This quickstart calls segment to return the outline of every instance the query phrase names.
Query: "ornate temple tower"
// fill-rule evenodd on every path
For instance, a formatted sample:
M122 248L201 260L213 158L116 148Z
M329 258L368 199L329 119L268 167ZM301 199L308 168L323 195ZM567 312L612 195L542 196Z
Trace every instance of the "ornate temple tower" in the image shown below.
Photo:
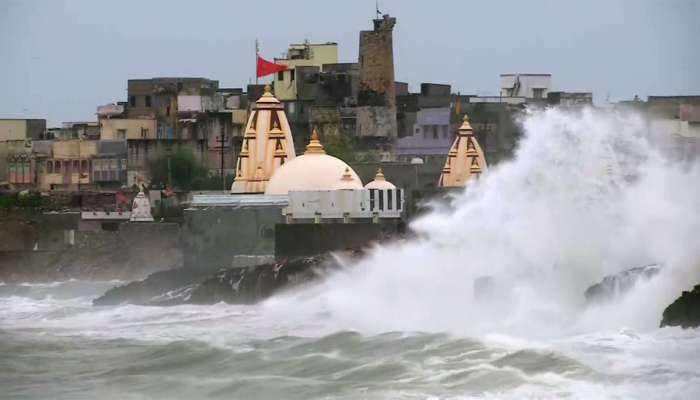
M283 164L295 158L295 153L291 131L283 106L272 94L269 84L265 89L264 93L256 103L247 123L241 149L236 166L236 176L231 188L231 193L263 193L271 176Z
M484 154L475 136L466 113L455 140L450 149L438 183L438 187L454 187L465 186L472 179L477 180L481 173L486 171L487 166Z

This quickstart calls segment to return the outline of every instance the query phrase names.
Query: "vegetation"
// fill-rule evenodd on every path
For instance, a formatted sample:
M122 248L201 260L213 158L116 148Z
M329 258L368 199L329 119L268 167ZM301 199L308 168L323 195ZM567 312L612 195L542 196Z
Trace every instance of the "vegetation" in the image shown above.
M149 164L149 169L152 187L159 187L164 188L168 183L170 177L172 186L177 189L188 191L193 190L222 190L221 178L219 174L210 174L208 170L195 158L193 149L184 145L173 150L170 155L166 153L161 154ZM227 186L232 180L232 176L227 176ZM170 159L170 172L169 174L168 159Z
M42 198L40 193L36 192L22 191L24 192L0 195L0 209L20 208L31 209L38 209L45 205L44 199Z
M323 145L326 153L349 163L354 162L376 162L380 159L378 151L371 149L363 150L357 138L350 135L339 133L340 134L328 135L324 138Z

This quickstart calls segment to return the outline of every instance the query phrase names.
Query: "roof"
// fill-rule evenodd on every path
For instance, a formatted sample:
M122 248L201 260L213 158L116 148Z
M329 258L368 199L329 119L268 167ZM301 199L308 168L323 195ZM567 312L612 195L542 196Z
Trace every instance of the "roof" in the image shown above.
M193 194L190 203L190 207L200 208L201 207L240 207L263 206L276 206L283 207L288 205L289 201L288 196L284 195L245 194L227 194L223 193L217 194L212 194Z

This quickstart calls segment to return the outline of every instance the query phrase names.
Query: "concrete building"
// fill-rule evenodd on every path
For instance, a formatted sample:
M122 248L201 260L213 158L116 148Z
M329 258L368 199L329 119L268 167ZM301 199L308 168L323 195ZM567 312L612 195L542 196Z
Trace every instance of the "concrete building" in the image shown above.
M33 186L36 181L36 165L31 156L32 142L43 138L46 132L46 119L0 119L0 187L24 188Z
M551 74L525 74L516 73L512 74L500 74L500 97L523 97L527 99L546 99L551 87Z
M104 140L156 139L156 120L149 118L103 118L99 120L100 130L100 138Z
M72 191L93 188L91 176L91 166L92 160L98 153L97 149L98 141L74 139L68 140L48 142L42 149L35 152L36 161L39 166L38 171L37 184L40 190L67 190Z
M314 44L307 41L301 44L290 44L285 57L274 59L275 63L286 65L289 69L277 73L274 78L273 84L275 96L281 101L297 100L298 92L298 86L304 83L303 74L297 73L303 71L308 71L323 72L325 64L334 64L338 63L338 48L337 43L330 42ZM310 69L306 69L302 67L313 67Z
M201 78L153 78L149 79L133 79L128 81L128 102L99 106L97 110L103 138L110 140L124 140L128 141L127 184L134 185L140 177L148 179L148 164L159 156L175 148L190 148L196 160L213 174L233 175L234 165L234 143L241 143L246 115L247 100L242 89L219 88L218 81Z
M592 106L593 104L593 94L590 92L571 92L558 91L554 92L548 92L547 97L547 104L566 108Z
M454 125L451 121L454 103L450 85L427 83L422 83L420 93L408 93L408 89L401 95L397 96L397 107L398 139L396 145L396 153L399 160L409 161L415 157L419 157L424 161L432 157L439 157L441 164L444 160L444 154L449 150L454 134Z
M672 158L684 161L695 161L700 155L700 96L649 96L646 103L637 103L646 113L648 120L648 127L650 135L660 144L659 148Z
M102 140L97 142L97 147L96 152L91 161L90 166L92 178L92 182L96 189L105 190L113 190L126 186L127 182L127 141L123 140Z

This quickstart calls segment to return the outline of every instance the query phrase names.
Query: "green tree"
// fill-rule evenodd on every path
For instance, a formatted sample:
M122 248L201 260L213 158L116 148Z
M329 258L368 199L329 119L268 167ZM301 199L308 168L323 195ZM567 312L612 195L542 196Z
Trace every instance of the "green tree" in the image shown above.
M338 158L346 162L352 162L356 161L358 148L357 139L349 135L339 133L337 134L329 135L324 138L323 145L326 152L328 154Z
M201 190L208 189L207 184L211 181L208 171L196 160L193 150L187 146L179 146L172 151L170 155L166 152L162 153L149 164L149 170L151 178L151 184L156 187L163 187L168 184L169 176L172 178L172 183L173 187L183 190ZM220 188L220 183L216 188Z

